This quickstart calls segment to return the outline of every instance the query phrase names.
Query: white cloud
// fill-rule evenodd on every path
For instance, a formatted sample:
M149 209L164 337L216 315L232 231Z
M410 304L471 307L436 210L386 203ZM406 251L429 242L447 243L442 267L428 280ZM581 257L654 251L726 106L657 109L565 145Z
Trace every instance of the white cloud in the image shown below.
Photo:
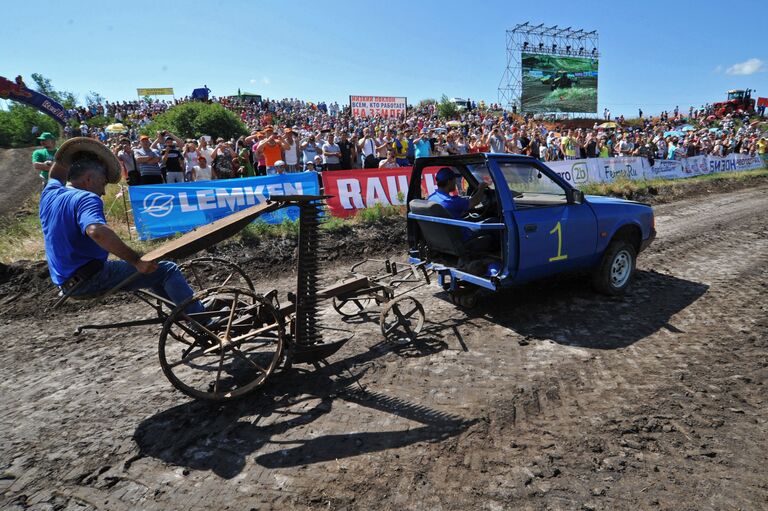
M726 73L732 75L749 75L766 70L765 69L765 63L761 60L754 57L743 62L735 64L727 68Z
M267 86L271 84L271 82L270 78L266 77L262 77L261 79L253 78L252 77L249 81L250 84L259 84L259 83Z

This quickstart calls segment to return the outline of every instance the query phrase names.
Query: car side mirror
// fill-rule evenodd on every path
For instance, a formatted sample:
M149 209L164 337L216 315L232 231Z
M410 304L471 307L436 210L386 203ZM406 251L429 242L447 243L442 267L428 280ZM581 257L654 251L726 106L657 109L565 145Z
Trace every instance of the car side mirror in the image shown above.
M582 204L584 200L584 193L577 189L572 188L568 190L567 197L567 202L570 204Z

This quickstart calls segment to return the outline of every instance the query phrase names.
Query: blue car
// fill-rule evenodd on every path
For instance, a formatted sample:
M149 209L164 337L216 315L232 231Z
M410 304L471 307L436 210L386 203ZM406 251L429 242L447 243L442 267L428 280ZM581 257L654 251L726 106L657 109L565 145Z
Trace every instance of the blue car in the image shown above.
M610 295L622 295L631 284L638 254L648 247L655 236L654 214L650 206L638 202L598 196L586 196L537 159L525 156L508 154L469 154L453 156L418 158L413 168L407 201L409 262L425 263L437 273L438 283L453 296L464 296L468 306L473 305L479 290L493 291L567 272L590 271L595 289ZM466 196L476 195L474 207L457 214L456 210L442 205L438 197L428 200L431 190L422 190L422 175L427 168L434 171L445 167L453 171L458 194ZM488 187L475 194L483 181Z

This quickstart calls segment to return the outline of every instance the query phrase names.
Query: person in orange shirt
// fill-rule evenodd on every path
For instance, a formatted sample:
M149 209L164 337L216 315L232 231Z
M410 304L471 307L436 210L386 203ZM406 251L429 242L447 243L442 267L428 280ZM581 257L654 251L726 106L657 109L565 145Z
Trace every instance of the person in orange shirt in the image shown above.
M265 138L258 144L257 149L263 153L265 161L267 175L273 175L277 173L275 166L276 162L283 159L283 150L287 150L291 147L289 143L284 140L281 136L275 134L273 128L269 127L264 130Z

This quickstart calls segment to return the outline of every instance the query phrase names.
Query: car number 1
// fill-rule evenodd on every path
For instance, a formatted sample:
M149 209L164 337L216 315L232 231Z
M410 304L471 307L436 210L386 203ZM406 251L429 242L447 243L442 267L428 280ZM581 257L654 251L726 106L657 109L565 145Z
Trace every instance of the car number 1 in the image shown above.
M562 229L561 224L558 220L556 226L548 233L551 234L557 233L558 239L558 244L557 255L549 258L549 262L561 261L567 259L567 254L562 254Z

